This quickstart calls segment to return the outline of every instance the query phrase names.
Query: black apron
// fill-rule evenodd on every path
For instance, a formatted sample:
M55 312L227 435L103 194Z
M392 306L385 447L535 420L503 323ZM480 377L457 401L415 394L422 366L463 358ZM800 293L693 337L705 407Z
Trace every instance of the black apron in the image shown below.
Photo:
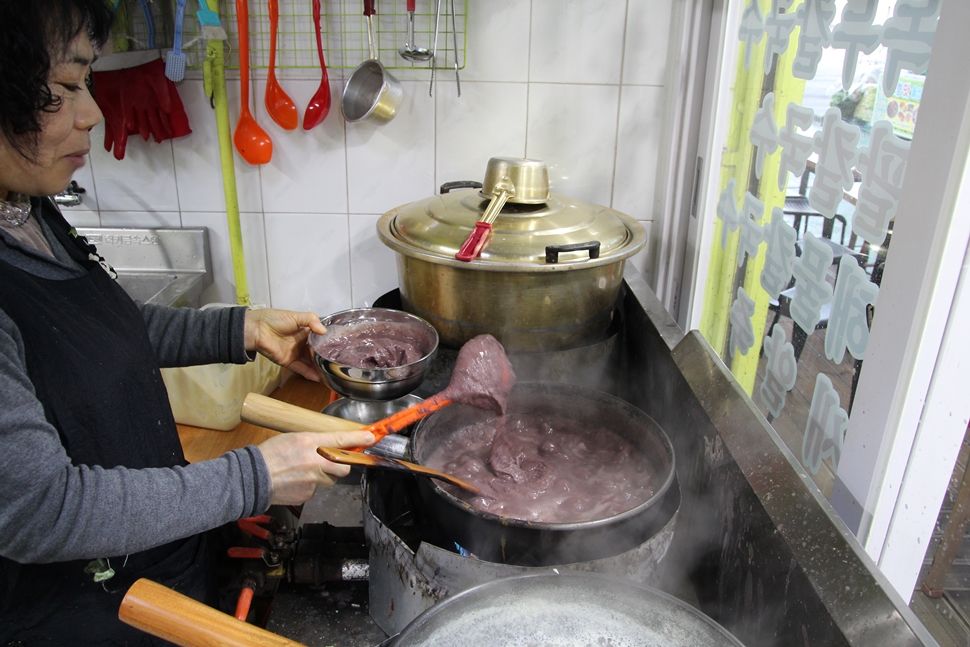
M44 203L43 214L58 240L87 271L82 277L65 280L42 279L0 260L0 307L17 325L24 341L27 371L48 420L56 429L73 465L138 468L169 467L185 463L169 401L142 315L136 305L91 255L95 249L68 233L71 228L56 209ZM84 571L92 559L48 564L22 564L0 557L0 645L141 645L166 644L120 622L116 617L124 594L135 580L144 576L212 605L217 599L204 536L199 535L126 556L106 557L116 575L100 583Z

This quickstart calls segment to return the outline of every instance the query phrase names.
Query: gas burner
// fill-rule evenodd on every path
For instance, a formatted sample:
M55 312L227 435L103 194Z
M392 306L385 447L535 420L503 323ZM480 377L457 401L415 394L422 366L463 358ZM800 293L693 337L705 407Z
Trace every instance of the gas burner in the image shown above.
M421 498L415 478L409 475L376 470L366 474L362 484L364 500L364 527L370 552L369 591L369 607L372 618L389 635L396 634L425 609L448 596L497 578L547 571L553 568L596 572L618 576L650 586L659 575L659 566L671 543L681 500L680 486L675 479L660 505L660 511L643 534L641 544L618 555L586 562L542 567L521 566L480 560L471 556L450 538L447 529L437 527Z

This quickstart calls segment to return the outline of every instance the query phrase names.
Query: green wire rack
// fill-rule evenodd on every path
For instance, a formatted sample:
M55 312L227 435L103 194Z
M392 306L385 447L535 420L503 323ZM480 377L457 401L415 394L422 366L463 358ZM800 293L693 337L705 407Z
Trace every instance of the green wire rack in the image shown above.
M414 46L434 49L435 20L438 9L437 49L433 62L435 69L454 69L456 58L460 70L465 67L465 59L468 0L417 0L414 18ZM367 26L363 13L363 3L358 0L321 0L321 24L324 55L328 69L353 69L369 58ZM280 14L276 65L278 69L319 69L311 0L279 0ZM432 61L407 61L397 51L407 40L408 17L405 0L376 0L376 14L372 18L379 59L387 69L430 69ZM249 0L249 31L250 65L252 69L266 69L269 64L270 27L267 0ZM183 25L183 48L189 68L199 68L205 56L205 43L201 40L195 15L199 7L198 0L187 0ZM126 36L131 50L147 48L148 26L139 0L121 0L122 21L126 26ZM146 0L153 15L156 48L170 48L173 43L175 0ZM227 68L239 69L235 0L220 0L220 19L229 37ZM457 49L452 34L452 5L455 9Z

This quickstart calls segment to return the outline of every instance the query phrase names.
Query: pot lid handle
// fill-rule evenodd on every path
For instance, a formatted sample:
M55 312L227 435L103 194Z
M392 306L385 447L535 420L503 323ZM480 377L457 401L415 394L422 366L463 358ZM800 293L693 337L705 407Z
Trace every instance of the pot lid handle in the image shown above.
M441 185L439 191L441 195L446 194L453 190L465 188L480 189L484 186L482 183L474 180L461 180L459 181L453 181L447 182Z

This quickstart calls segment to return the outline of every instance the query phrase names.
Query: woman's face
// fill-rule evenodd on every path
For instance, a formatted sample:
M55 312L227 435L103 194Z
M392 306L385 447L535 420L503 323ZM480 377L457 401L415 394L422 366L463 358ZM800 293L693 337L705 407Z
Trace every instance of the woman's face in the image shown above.
M59 193L67 187L75 171L83 166L90 147L90 129L102 120L102 115L86 84L94 57L93 46L83 30L68 46L62 60L52 65L48 83L53 95L61 99L56 112L40 114L41 129L32 160L24 158L0 133L0 200L7 199L10 193L19 193L32 196L45 196Z

